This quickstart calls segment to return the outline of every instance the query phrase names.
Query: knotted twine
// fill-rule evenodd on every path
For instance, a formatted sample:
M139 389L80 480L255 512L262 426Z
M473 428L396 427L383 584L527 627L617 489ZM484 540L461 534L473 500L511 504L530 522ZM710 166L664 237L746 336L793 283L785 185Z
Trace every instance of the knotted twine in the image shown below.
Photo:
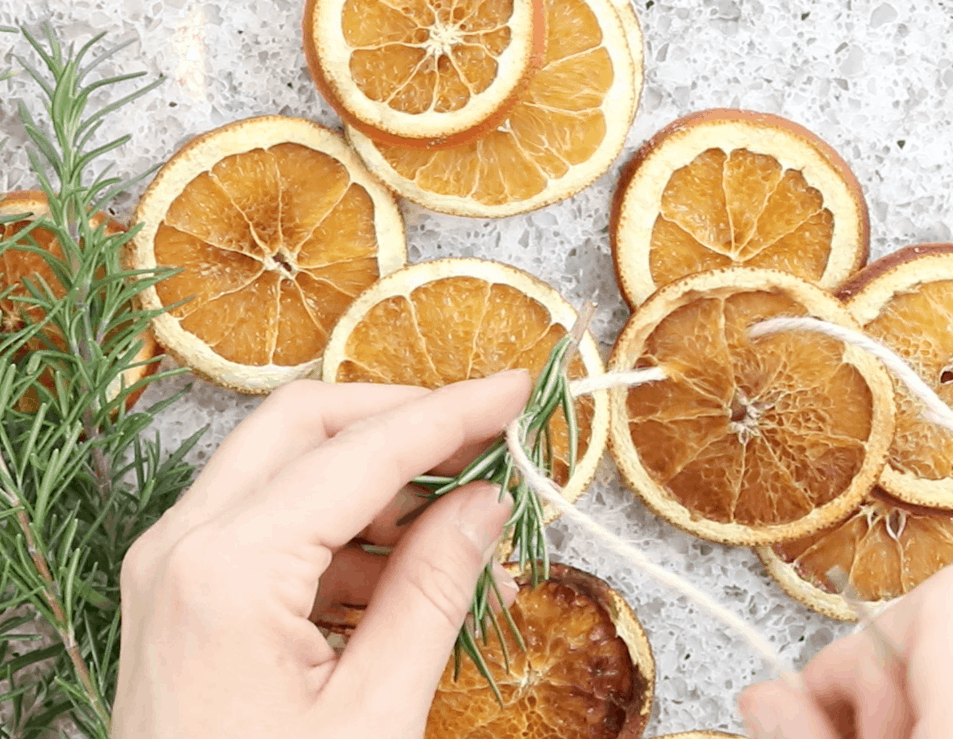
M605 543L609 549L622 556L637 568L692 600L712 616L740 635L764 660L775 667L786 682L799 693L804 689L800 674L753 628L706 593L675 574L650 561L631 543L605 528L594 519L576 508L562 496L560 487L537 468L529 458L520 441L524 419L519 417L507 426L505 435L508 449L515 466L533 491L557 510ZM750 328L750 336L754 338L785 331L798 330L820 333L861 348L879 359L925 406L923 416L925 420L953 431L953 411L898 354L882 343L860 332L821 320L803 317L783 317L763 321ZM666 379L664 365L640 370L616 372L572 381L569 389L574 397L619 387L633 387ZM861 608L857 608L859 618L867 621L868 614Z

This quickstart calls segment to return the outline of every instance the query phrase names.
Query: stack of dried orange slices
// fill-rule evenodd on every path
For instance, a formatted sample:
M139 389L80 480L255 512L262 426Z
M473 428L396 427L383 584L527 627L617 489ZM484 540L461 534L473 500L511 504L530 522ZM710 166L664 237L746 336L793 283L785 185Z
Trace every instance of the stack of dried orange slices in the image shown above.
M837 567L844 573L853 598L879 606L904 594L941 568L953 562L953 433L922 418L923 405L896 381L897 427L878 486L847 520L807 538L758 550L768 570L788 592L808 606L834 617L852 621L856 614L836 583L828 582L827 573ZM867 334L885 343L907 361L938 396L949 404L953 399L953 340L948 329L953 321L953 244L932 244L907 247L870 264L839 291L848 308Z
M612 245L620 288L634 312L615 346L609 371L660 365L667 375L663 381L610 393L610 447L626 482L661 516L696 535L730 544L756 544L768 570L790 594L816 610L838 618L857 618L850 599L880 603L903 594L953 559L953 516L939 507L953 508L953 479L945 451L953 436L920 419L921 405L892 381L878 362L854 347L823 336L792 331L752 339L750 328L773 316L811 316L878 337L906 357L944 400L953 400L953 348L946 328L953 317L953 246L911 247L857 273L867 255L868 219L859 185L837 153L804 128L773 115L713 109L678 120L658 134L635 155L620 183L612 215ZM829 582L829 573L842 570L847 584Z
M574 195L604 173L621 150L635 114L642 85L642 38L637 18L628 0L458 0L310 0L304 15L304 49L314 81L348 125L348 138L370 169L398 194L435 211L478 217L503 217L532 210Z

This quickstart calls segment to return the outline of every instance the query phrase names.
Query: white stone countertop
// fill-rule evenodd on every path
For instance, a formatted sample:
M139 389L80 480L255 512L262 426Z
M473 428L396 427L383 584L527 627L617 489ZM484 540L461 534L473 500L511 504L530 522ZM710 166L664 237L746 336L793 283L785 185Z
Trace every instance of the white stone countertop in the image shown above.
M577 306L589 298L599 303L594 329L606 354L628 315L615 283L607 233L610 199L621 167L644 140L679 115L710 107L741 107L784 115L815 131L849 162L864 188L870 212L872 258L916 242L953 241L953 0L636 0L635 5L645 34L646 78L640 109L623 153L604 177L578 196L528 215L496 221L447 217L403 202L412 263L443 256L477 256L514 264L546 280ZM135 106L111 118L102 136L132 133L132 141L112 156L118 174L128 176L163 162L190 138L227 122L260 114L301 115L338 129L340 122L311 84L299 42L303 0L0 0L0 25L52 23L64 39L82 41L106 31L108 43L134 42L103 70L108 73L140 70L169 79ZM657 662L656 699L647 737L696 728L742 731L733 703L740 688L771 673L739 638L685 600L638 573L574 527L558 522L549 529L555 557L598 574L625 594L647 629ZM608 458L602 476L579 505L609 527L640 545L647 556L705 589L763 633L784 657L800 665L850 627L816 615L787 598L767 577L753 552L699 541L656 519L621 485ZM149 392L153 400L193 382L187 396L157 422L169 448L203 425L209 428L194 458L201 465L229 431L260 402L187 377L164 383ZM38 111L37 89L21 77L0 86L0 139L10 137L0 153L0 190L34 187L15 110L19 98ZM30 52L15 35L0 35L0 70L10 64L10 46L23 55ZM117 216L128 219L142 186L116 205Z

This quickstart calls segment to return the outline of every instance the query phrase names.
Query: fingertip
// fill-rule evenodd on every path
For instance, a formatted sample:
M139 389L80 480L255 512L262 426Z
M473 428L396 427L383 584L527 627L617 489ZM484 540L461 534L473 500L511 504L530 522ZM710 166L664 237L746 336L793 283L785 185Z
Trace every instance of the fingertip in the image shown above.
M768 739L772 737L782 736L788 739L836 739L836 735L827 719L807 695L797 692L780 679L751 686L742 691L737 700L737 707L744 722L747 736L751 739Z

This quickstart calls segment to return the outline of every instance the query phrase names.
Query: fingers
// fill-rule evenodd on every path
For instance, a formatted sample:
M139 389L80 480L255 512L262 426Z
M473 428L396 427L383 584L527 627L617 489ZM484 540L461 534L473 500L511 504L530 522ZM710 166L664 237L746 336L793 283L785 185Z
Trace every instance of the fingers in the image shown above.
M834 643L823 650L806 668L803 675L806 688L820 706L832 717L851 711L858 738L875 737L879 739L905 739L910 736L915 718L908 701L905 681L906 665L904 656L893 652L882 640L885 636L877 636L869 629Z
M743 691L738 700L738 708L745 722L746 735L751 739L842 739L845 735L837 732L826 715L807 694L798 693L782 681L774 681L756 685Z
M354 383L337 385L301 379L283 386L274 392L227 437L208 463L199 479L183 497L179 505L188 509L193 525L210 519L252 490L260 487L300 457L353 423L378 413L384 412L430 393L425 388Z
M414 477L430 469L470 444L496 435L520 412L528 397L531 380L523 370L447 386L385 412L354 423L280 473L266 488L250 497L244 515L260 536L278 537L276 543L282 546L323 546L333 549L344 545L384 510L397 491Z
M369 602L388 561L387 557L367 552L358 547L349 547L339 551L321 577L317 595L310 619L316 622L326 621L328 613L335 612L342 606L366 606Z
M358 696L367 704L354 707L364 715L384 721L402 720L406 726L420 726L421 731L437 685L472 600L478 576L494 552L495 545L512 506L508 495L501 504L498 488L477 482L437 500L416 522L397 547L366 612L347 647L328 687L330 701Z

